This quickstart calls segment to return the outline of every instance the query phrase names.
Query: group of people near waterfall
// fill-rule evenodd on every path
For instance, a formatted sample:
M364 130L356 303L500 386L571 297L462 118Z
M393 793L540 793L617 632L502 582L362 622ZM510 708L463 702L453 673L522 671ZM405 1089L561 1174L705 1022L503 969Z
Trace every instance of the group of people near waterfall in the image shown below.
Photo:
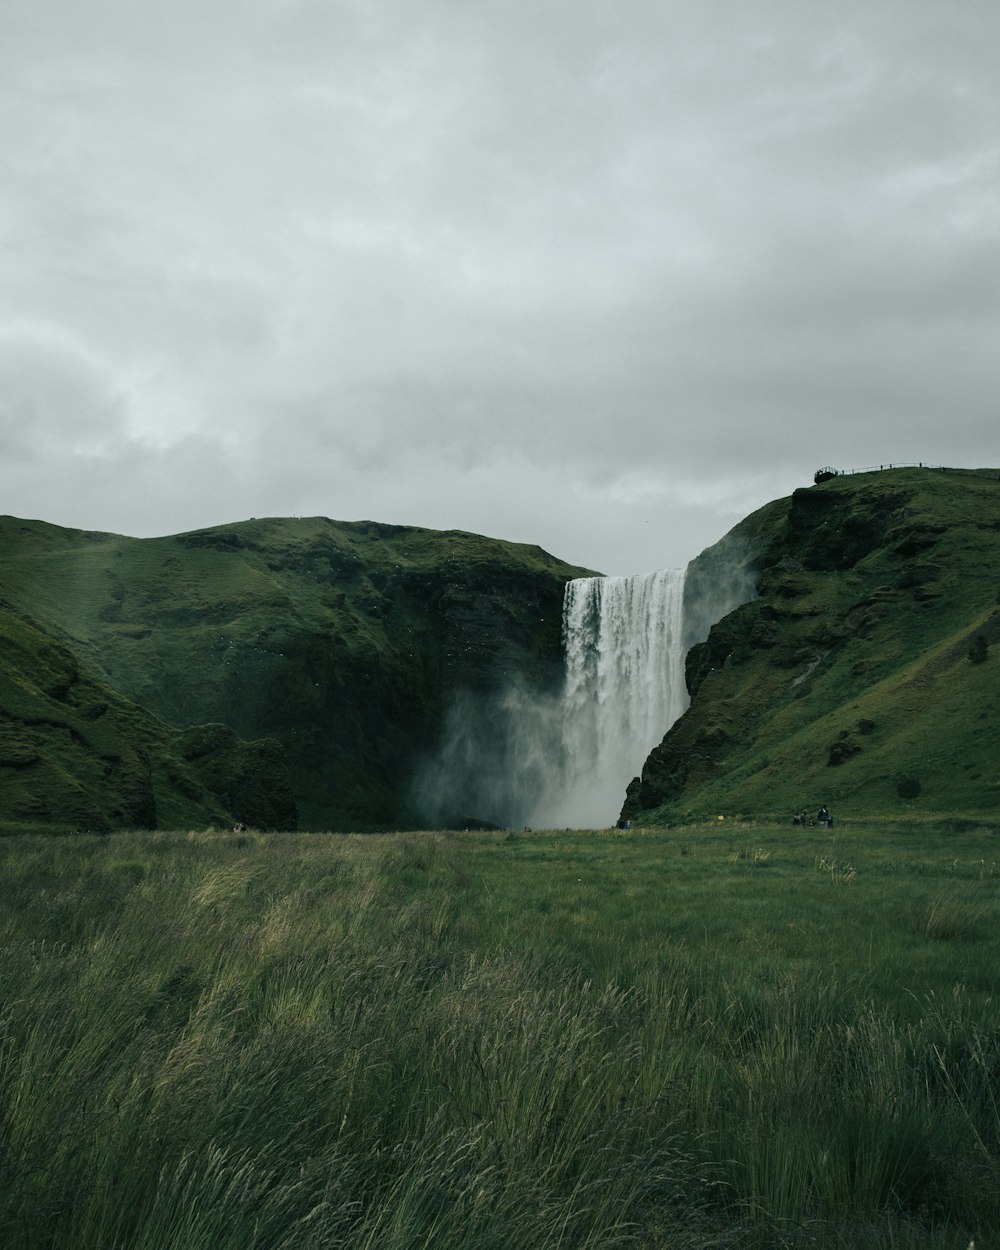
M817 825L832 829L834 825L834 820L827 806L824 803L819 809L818 813L815 820L808 820L804 810L799 810L794 813L792 822L794 826Z

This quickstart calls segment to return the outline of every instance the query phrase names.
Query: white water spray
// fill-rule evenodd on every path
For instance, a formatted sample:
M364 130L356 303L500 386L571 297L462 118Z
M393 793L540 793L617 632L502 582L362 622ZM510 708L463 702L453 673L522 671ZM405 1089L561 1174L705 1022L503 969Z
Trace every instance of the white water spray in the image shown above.
M564 600L563 635L565 662L565 682L558 716L563 767L558 784L539 796L531 820L540 827L606 827L616 820L628 782L639 772L647 756L686 708L688 700L684 671L684 570L664 570L644 575L579 579L567 583Z
M587 578L568 582L564 596L563 629L565 676L560 693L544 695L516 684L491 697L464 695L452 707L441 750L423 768L414 790L414 801L434 824L479 819L509 828L610 827L618 817L629 781L640 771L649 753L688 704L683 662L689 641L684 632L684 571L669 570L629 577Z

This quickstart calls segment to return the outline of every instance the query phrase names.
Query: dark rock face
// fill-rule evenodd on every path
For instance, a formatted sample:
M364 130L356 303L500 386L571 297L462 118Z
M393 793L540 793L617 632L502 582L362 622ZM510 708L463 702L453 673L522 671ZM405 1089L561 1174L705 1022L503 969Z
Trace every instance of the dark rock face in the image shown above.
M823 491L807 488L796 490L792 495L783 545L785 554L797 559L808 569L829 571L851 568L884 542L888 532L898 514L904 498L897 490L860 497L850 485L850 479L842 479L834 486L829 486Z

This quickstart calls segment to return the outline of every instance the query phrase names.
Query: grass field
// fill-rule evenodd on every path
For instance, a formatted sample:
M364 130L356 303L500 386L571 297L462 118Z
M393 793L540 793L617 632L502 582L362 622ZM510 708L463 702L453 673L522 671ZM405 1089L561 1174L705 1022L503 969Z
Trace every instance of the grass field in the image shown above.
M0 1244L9 1250L278 1250L444 1248L601 1248L815 1247L982 1250L1000 1245L1000 833L968 821L796 829L723 822L708 827L611 833L336 835L131 834L0 839Z

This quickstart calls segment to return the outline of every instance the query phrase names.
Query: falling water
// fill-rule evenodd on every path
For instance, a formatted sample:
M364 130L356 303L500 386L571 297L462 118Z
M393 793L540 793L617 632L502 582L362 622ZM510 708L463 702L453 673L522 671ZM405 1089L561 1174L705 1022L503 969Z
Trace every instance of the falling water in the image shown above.
M641 768L649 753L687 706L684 666L685 650L683 632L684 570L664 570L644 575L578 579L566 584L563 614L565 680L557 722L561 740L558 755L562 762L561 777L539 797L531 816L537 826L603 827L615 822L628 783Z
M668 570L637 576L576 579L567 584L564 599L563 632L565 674L561 691L542 693L517 682L490 695L460 694L451 708L442 742L414 779L413 803L429 822L443 824L480 818L505 828L608 828L618 817L629 781L641 771L647 757L688 704L684 667L687 648L707 637L711 624L754 595L754 582L733 548L704 554L686 570Z

